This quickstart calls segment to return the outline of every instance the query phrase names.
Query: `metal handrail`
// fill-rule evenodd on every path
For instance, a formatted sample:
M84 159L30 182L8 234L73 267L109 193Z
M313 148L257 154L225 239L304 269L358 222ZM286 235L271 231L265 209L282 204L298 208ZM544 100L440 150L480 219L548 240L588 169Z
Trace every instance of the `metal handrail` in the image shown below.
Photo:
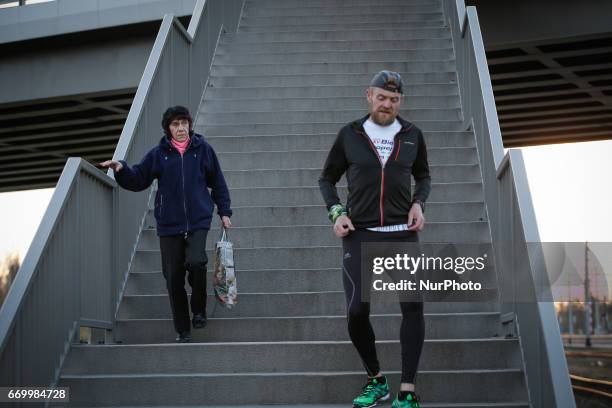
M86 173L98 181L112 188L116 187L116 182L99 171L95 167L79 158L70 157L67 161L56 186L49 204L41 221L39 227L8 293L0 311L0 350L4 349L7 339L7 335L13 324L13 319L21 307L31 283L35 277L34 275L37 271L36 267L42 259L43 252L47 247L53 234L60 220L60 216L66 206L70 194L77 184L78 175L82 172Z
M136 251L137 242L148 207L148 194L135 194L119 189L110 172L105 174L80 158L70 158L66 164L38 230L0 310L0 385L48 386L57 384L61 367L80 326L113 329L119 304ZM158 141L161 134L160 119L164 108L172 104L181 104L196 110L206 86L215 49L223 30L236 31L245 0L198 0L187 31L173 15L165 15L162 22L113 157L133 162L138 160Z
M575 408L575 404L558 324L550 291L550 284L544 260L532 200L521 150L510 150L505 154L479 22L475 7L465 7L464 0L444 0L445 11L452 34L455 50L459 88L464 118L464 127L474 131L483 181L486 207L495 255L502 316L501 326L511 335L520 335L529 399L533 407L566 407Z
M17 3L13 6L15 7L20 6L26 6L26 0L0 0L0 5L14 3ZM51 1L53 0L48 0L48 2Z

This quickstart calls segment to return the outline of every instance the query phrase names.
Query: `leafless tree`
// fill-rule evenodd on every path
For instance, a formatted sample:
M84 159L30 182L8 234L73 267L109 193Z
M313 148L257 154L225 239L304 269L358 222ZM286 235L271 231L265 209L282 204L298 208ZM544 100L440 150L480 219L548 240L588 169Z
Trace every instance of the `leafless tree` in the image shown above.
M5 298L8 293L10 286L13 281L18 270L20 266L20 262L19 257L17 253L9 253L4 259L0 267L0 305L2 304Z

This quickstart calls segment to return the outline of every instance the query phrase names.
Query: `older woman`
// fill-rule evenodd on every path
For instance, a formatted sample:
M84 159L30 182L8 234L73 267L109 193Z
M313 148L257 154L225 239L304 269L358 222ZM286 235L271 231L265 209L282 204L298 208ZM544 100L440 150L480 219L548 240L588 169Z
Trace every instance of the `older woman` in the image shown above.
M157 146L153 147L138 164L131 167L124 161L108 161L101 163L102 167L113 169L116 180L121 187L133 191L141 191L149 187L154 179L158 179L158 189L155 200L155 216L160 244L163 274L166 280L178 342L190 342L191 336L187 294L185 290L185 275L188 270L188 281L192 288L191 307L193 317L191 322L194 328L203 328L206 324L206 268L208 259L205 251L207 235L212 218L215 203L224 228L230 228L231 209L229 192L215 152L202 136L193 132L193 121L187 107L175 106L167 109L162 118L162 126L165 134Z

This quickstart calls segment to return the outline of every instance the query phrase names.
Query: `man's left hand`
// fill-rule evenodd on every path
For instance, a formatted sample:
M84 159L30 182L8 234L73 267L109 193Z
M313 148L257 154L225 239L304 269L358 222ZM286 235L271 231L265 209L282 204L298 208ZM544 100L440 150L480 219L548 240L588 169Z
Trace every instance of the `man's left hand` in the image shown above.
M224 229L230 229L231 227L231 222L229 217L227 216L222 216L221 220Z
M409 231L417 231L419 232L423 230L425 222L425 220L420 204L414 203L411 208L408 215L408 221ZM414 221L414 226L413 224Z

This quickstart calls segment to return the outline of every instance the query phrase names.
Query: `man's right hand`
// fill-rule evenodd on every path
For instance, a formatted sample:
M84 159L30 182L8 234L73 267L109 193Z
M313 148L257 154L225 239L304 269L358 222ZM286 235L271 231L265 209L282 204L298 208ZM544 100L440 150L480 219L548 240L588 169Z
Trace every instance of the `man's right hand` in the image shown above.
M340 238L347 236L350 232L355 230L355 229L349 217L345 215L342 215L337 218L333 228L336 236Z
M102 167L105 168L112 168L115 172L119 172L122 170L123 166L120 162L112 160L108 160L106 161L98 164Z

